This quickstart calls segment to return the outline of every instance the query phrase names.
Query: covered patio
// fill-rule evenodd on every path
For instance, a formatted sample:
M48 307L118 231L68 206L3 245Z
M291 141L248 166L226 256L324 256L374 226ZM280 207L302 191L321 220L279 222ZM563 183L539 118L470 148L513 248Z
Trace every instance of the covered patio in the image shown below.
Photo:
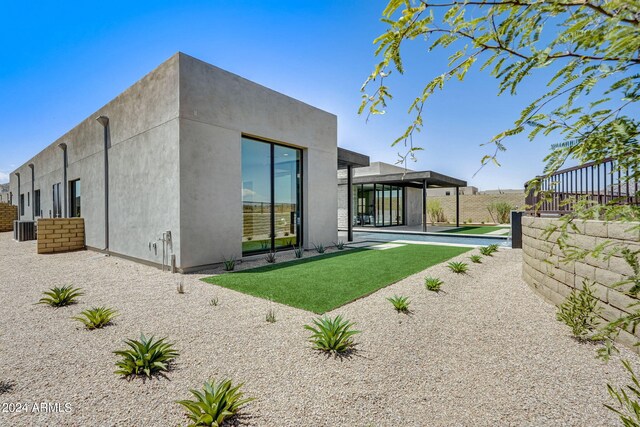
M460 207L459 188L468 186L466 181L448 176L432 171L409 171L402 173L360 176L353 177L352 167L362 167L352 165L348 170L347 177L338 179L339 185L346 185L348 189L347 193L348 197L347 205L348 211L348 240L352 241L353 223L353 186L363 185L373 189L373 199L369 205L376 206L377 200L381 188L403 189L401 197L399 191L396 197L399 212L404 215L409 205L404 193L406 188L419 189L421 194L420 206L421 218L419 225L381 223L377 220L372 221L375 227L381 226L414 231L427 232L427 188L454 188L456 209L455 222L455 227L460 227ZM433 232L442 231L439 227L435 227ZM376 217L375 210L371 214Z

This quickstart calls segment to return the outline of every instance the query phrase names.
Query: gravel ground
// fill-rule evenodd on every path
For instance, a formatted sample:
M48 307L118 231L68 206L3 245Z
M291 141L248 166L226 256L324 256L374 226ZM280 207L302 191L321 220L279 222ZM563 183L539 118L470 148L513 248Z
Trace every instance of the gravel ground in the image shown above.
M124 260L87 251L66 254L37 256L34 243L14 243L8 232L0 234L0 371L0 404L40 402L70 404L69 413L0 413L1 426L173 426L187 423L181 408L173 401L189 397L188 388L200 387L207 377L230 377L245 384L246 393L258 399L247 406L234 425L251 426L609 426L618 422L602 405L609 400L606 383L625 384L628 377L617 359L605 365L594 358L595 347L571 340L567 329L554 319L554 308L540 300L521 280L521 251L503 250L480 265L472 264L469 275L455 275L439 264L335 311L358 323L359 351L349 359L326 358L310 349L303 325L313 319L313 314L200 282L201 275L184 275L186 294L176 294L176 276ZM137 337L141 332L171 339L181 353L174 370L163 379L125 381L114 375L115 350L122 347L122 339ZM114 325L98 331L86 331L69 318L90 306L106 304L122 312ZM42 290L64 283L82 287L86 291L79 304L58 310L35 304ZM413 314L397 314L385 298L394 294L410 296ZM424 290L423 279L427 274L444 279L444 292L437 294ZM278 322L266 324L265 315L270 306L276 306ZM622 355L639 367L639 358L624 349ZM213 307L207 303L213 296L219 297L219 306Z

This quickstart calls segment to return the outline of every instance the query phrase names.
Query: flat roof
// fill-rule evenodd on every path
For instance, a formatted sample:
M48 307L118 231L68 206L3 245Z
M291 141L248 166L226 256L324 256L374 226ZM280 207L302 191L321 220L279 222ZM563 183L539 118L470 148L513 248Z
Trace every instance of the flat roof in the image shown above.
M416 171L414 172L399 173L380 175L373 175L354 177L352 181L353 184L381 184L398 185L421 188L426 180L427 187L467 187L466 181L451 177L432 171ZM341 184L347 184L346 178L341 178L337 181Z
M340 169L345 169L349 166L356 167L365 167L370 165L370 161L369 156L359 153L338 147L337 168Z

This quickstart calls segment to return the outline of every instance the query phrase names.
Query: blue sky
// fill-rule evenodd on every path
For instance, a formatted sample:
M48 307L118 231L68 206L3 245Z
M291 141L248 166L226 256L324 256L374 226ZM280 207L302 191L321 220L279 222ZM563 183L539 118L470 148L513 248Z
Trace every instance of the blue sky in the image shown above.
M407 74L391 81L395 98L384 116L373 117L368 123L357 112L361 98L360 87L376 62L372 40L386 29L379 19L385 2L368 0L294 2L266 1L95 2L5 2L0 21L0 182L6 182L10 172L95 111L176 52L181 51L337 115L339 146L369 154L372 161L396 162L398 150L389 144L404 131L411 117L406 114L408 104L424 82L443 71L446 61L445 54L426 55L424 44L417 43L406 50ZM419 170L429 169L464 179L481 189L520 188L524 182L542 171L542 160L552 141L528 142L525 136L510 140L508 151L500 158L503 166L486 168L473 178L482 156L492 150L480 145L513 122L522 108L544 86L544 80L530 79L517 96L496 96L498 83L486 73L473 72L464 82L452 82L445 91L434 96L425 110L425 128L416 141L425 149L409 167Z

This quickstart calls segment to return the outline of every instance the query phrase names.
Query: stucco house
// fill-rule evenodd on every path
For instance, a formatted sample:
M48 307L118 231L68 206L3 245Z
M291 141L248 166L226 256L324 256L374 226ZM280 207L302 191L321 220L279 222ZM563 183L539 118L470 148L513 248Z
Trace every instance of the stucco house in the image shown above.
M339 162L337 144L337 117L331 114L184 54L179 52L10 174L10 189L22 220L55 217L83 217L85 222L86 246L90 248L156 265L173 263L179 271L187 271L234 257L238 258L294 246L313 247L314 243L330 244L337 240L337 202L335 190L337 186L336 166Z

